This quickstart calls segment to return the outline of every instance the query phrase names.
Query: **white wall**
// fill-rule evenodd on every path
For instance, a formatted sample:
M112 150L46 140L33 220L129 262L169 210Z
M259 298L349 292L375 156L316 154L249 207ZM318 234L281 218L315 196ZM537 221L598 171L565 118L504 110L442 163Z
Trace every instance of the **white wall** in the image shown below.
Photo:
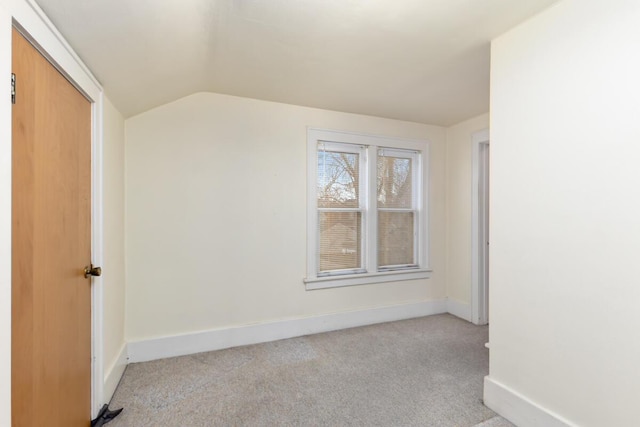
M447 128L447 171L446 175L447 219L447 292L448 298L468 308L470 320L471 312L471 259L472 249L471 245L472 203L472 135L476 132L489 127L489 114L487 113Z
M126 163L127 339L133 341L235 326L439 299L445 298L445 130L439 127L207 93L198 93L126 120ZM306 253L306 126L431 140L431 266L434 271L431 279L308 291L304 288Z
M491 362L485 401L522 425L540 425L531 412L513 410L515 400L556 415L569 423L582 426L636 426L640 417L638 364L640 360L639 260L640 252L640 101L640 3L634 0L565 0L492 42L491 123L492 182L491 225ZM501 397L492 391L497 385L503 392Z
M126 365L125 344L125 264L124 241L124 118L105 96L104 102L103 181L104 203L104 261L103 266L104 332L104 341L103 348L105 372L105 393L104 400L109 401Z

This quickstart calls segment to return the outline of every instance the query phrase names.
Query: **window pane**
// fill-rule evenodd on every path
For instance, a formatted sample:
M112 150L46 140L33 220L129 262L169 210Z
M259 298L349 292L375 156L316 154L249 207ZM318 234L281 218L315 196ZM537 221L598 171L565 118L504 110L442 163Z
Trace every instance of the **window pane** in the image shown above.
M319 145L318 154L318 207L325 208L359 208L359 155L354 153L347 153L322 150L322 145Z
M412 159L379 155L377 165L377 189L378 207L385 208L413 208L413 204L412 197L413 193L412 188Z
M414 212L398 212L378 211L378 264L380 267L396 265L415 265L414 252Z
M332 270L351 269L358 269L362 268L361 261L361 212L319 212L320 258L319 262L320 272L324 272Z

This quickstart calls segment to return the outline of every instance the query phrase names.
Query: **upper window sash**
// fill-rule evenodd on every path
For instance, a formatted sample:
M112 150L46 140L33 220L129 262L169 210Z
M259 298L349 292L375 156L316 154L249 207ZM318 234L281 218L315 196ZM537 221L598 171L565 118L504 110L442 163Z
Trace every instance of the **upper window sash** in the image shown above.
M412 206L409 208L401 208L381 207L377 202L376 204L377 208L381 210L406 209L411 209L419 211L422 204L422 196L421 191L423 184L420 179L422 175L421 151L389 148L383 147L378 147L376 163L380 157L390 157L410 159L412 167L411 172L412 191L411 196Z
M323 166L320 160L320 152L331 153L337 153L354 154L358 156L358 196L358 206L327 207L321 205L317 185L315 191L318 202L317 208L321 209L325 208L330 209L338 209L342 208L346 209L355 208L363 210L367 208L367 190L368 184L366 179L367 175L365 168L367 163L366 152L367 147L362 145L343 143L337 143L328 141L318 140L315 156L318 161L316 165L317 169L314 175L316 178L316 186L317 184L317 177L321 174L319 169Z

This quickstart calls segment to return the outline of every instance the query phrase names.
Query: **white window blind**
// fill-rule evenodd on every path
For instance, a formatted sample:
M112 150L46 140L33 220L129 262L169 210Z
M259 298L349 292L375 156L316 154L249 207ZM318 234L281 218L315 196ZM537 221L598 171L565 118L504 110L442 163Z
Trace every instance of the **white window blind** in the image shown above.
M353 273L363 270L363 203L361 177L361 171L363 147L331 144L326 142L319 142L317 150L318 155L317 176L317 197L319 248L319 274L340 273L340 274Z

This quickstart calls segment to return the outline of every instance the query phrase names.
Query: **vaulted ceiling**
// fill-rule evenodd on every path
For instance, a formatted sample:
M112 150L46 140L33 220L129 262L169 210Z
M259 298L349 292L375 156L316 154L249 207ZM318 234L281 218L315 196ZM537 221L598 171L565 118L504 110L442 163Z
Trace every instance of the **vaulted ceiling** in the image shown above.
M207 91L313 107L440 125L451 125L489 110L489 84L490 40L557 1L552 0L36 0L41 7L104 86L107 95L126 118L195 92Z

